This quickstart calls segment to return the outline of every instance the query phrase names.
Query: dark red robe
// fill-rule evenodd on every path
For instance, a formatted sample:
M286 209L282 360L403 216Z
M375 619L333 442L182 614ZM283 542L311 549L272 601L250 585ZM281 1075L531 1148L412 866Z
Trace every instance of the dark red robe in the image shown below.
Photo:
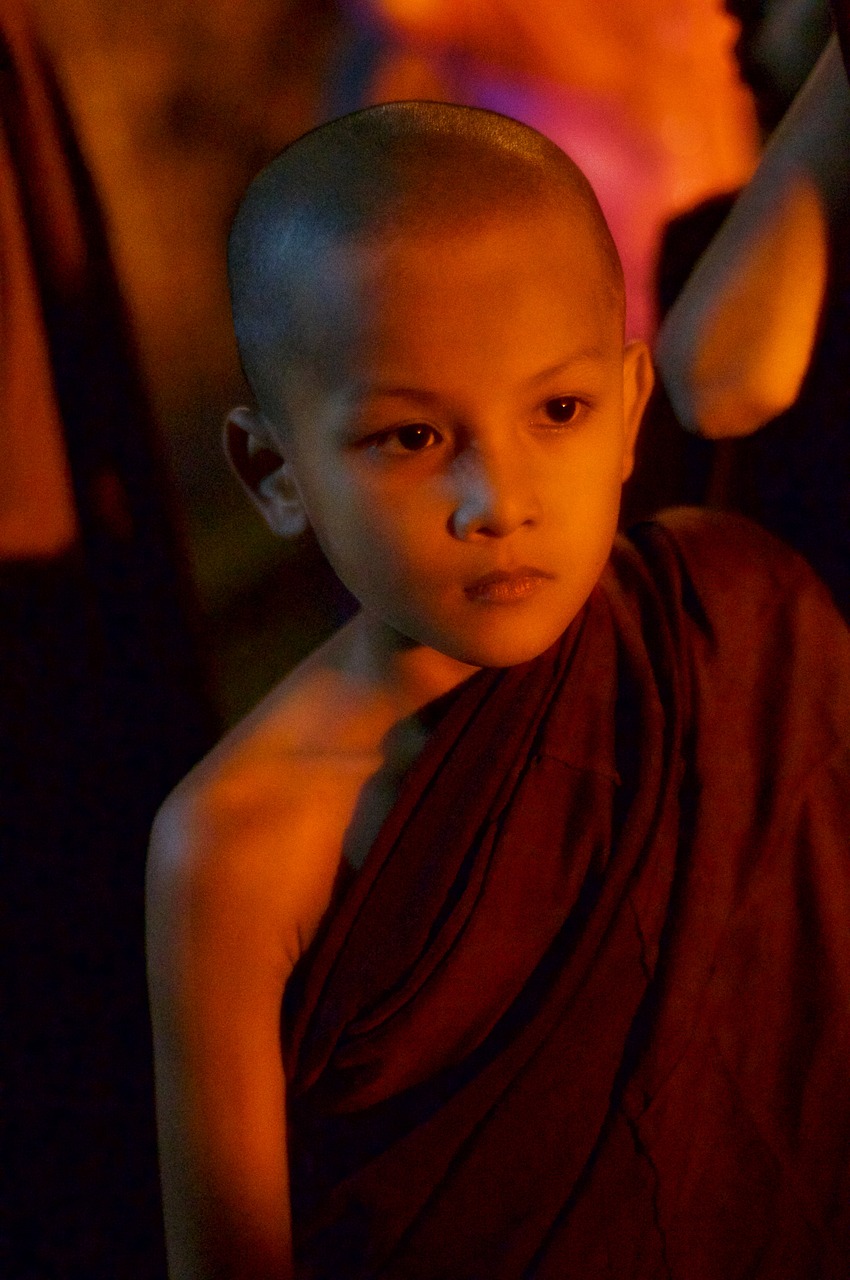
M284 1014L295 1245L299 1277L496 1280L518 1277L710 1280L842 1278L850 1272L850 638L807 566L743 519L680 510L618 542L603 580L559 644L530 664L477 674L454 696L360 872L343 894L289 986Z

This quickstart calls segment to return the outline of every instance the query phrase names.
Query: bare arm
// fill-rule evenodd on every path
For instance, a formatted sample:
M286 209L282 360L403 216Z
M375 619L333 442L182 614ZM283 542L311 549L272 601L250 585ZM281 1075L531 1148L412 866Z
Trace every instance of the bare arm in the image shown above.
M846 213L850 199L850 92L836 41L832 40L768 146L754 176L703 257L660 330L656 352L657 365L679 419L689 429L716 438L749 434L794 403L807 368L817 330L826 283L828 227Z
M344 632L305 662L202 762L167 801L154 823L147 875L147 940L149 985L154 1037L158 1132L170 1280L287 1280L292 1274L285 1093L280 1034L282 996L295 963L310 945L332 900L346 844L368 847L373 830L364 817L363 789L382 776L384 738L394 722L367 682L340 679L339 645L348 643ZM379 822L393 801L389 794Z
M262 830L240 828L238 847L249 852L239 857L233 835L218 823L188 822L176 805L159 816L152 839L147 896L149 979L154 1035L158 1124L169 1271L172 1280L286 1280L292 1275L285 1129L285 1093L279 1035L281 996L292 962L292 939L281 930L275 904L281 901L276 859L264 856ZM203 857L194 856L193 841L203 845Z

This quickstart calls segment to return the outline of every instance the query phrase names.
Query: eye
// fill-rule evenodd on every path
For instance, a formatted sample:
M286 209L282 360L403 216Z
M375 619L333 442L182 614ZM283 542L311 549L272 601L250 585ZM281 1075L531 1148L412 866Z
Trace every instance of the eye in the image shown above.
M411 424L398 429L395 435L400 445L405 451L414 452L420 451L436 441L438 435L431 427L424 424Z
M442 437L434 428L424 423L410 423L375 437L370 443L378 450L395 454L413 454L422 452L437 445Z
M545 415L549 421L558 425L567 425L575 420L579 413L582 406L581 401L575 397L567 396L558 396L547 400L543 407Z

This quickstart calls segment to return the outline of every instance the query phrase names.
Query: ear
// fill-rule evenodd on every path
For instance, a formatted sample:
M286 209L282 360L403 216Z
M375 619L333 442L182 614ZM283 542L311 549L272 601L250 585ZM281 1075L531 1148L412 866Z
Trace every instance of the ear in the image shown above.
M636 441L641 421L655 381L655 376L650 351L645 341L637 339L627 343L624 349L623 374L624 447L622 480L627 480L631 474L634 466Z
M273 532L284 537L295 537L306 531L308 520L302 498L290 464L279 447L276 436L263 416L254 410L239 406L231 411L226 420L224 432L224 448L231 468Z

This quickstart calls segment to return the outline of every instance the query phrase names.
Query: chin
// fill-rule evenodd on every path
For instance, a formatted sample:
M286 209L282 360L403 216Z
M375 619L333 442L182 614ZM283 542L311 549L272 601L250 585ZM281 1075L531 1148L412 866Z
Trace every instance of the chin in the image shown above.
M489 634L473 637L442 637L434 646L447 655L470 666L494 668L506 668L532 661L551 647L561 636L569 624L569 619L563 626L541 630L528 629L511 632L506 630L499 634L499 628L492 627Z

